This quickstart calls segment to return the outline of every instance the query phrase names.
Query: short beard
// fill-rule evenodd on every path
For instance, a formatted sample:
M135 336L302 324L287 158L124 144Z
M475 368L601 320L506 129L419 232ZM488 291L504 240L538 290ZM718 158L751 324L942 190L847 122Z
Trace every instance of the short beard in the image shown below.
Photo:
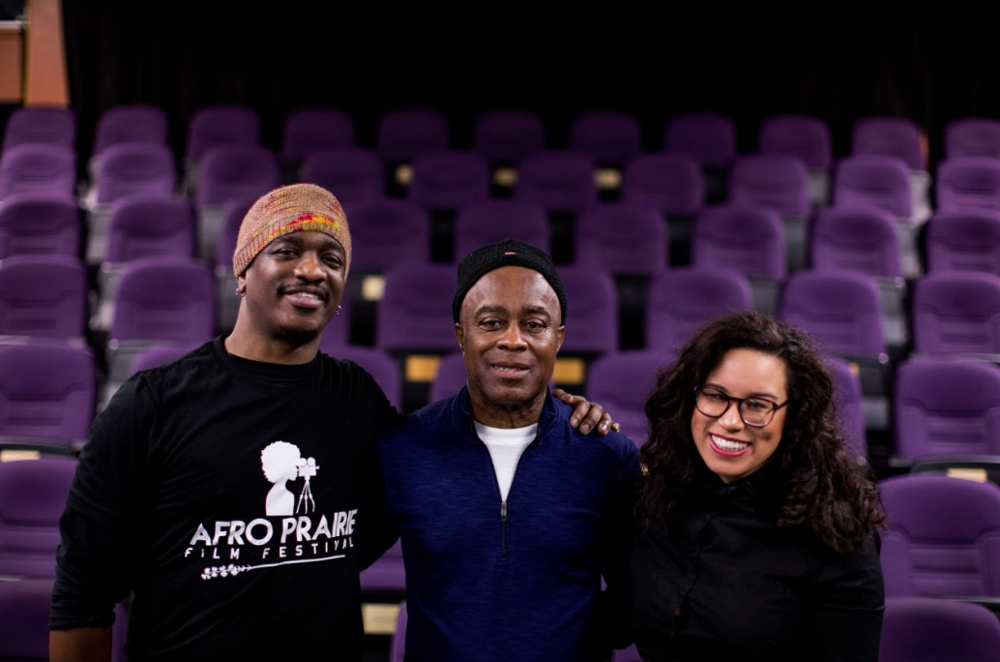
M300 347L308 344L312 342L321 335L322 331L312 331L296 330L281 328L278 334L281 340L288 343L293 346Z

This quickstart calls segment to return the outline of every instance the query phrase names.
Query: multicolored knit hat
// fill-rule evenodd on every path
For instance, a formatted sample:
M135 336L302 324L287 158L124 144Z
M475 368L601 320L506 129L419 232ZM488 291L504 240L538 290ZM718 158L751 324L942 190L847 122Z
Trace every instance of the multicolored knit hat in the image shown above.
M343 246L346 258L345 279L349 268L352 254L351 239L346 215L336 197L324 188L311 184L294 184L273 190L256 201L243 220L239 232L233 259L234 275L241 276L259 252L278 237L297 231L314 231L326 234L335 239Z

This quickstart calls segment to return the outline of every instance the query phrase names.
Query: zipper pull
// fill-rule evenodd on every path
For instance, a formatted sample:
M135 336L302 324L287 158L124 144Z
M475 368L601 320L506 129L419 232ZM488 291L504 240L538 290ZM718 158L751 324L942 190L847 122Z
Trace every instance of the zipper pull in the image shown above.
M501 521L505 522L507 518L507 506L506 501L501 501L501 511L500 513Z

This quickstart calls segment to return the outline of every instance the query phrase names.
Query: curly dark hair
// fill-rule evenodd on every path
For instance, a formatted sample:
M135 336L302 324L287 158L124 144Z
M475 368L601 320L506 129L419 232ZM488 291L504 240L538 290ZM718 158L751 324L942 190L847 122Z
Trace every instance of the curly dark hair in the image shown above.
M787 414L779 446L767 462L776 464L772 469L782 501L777 523L780 527L809 527L817 539L838 553L848 554L871 536L884 519L877 487L868 470L846 450L844 438L834 419L833 381L822 357L804 332L777 318L755 312L739 312L715 318L702 327L681 351L676 361L659 372L655 390L644 406L651 434L641 450L644 476L639 499L639 512L644 525L669 528L678 505L689 496L706 467L692 437L691 426L696 390L732 349L751 349L782 359L787 368Z

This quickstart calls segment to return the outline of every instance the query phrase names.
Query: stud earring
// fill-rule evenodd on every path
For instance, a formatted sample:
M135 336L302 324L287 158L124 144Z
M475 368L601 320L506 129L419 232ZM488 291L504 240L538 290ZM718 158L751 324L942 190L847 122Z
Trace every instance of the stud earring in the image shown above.
M338 305L335 315L335 316L339 316L341 311L341 307L342 306Z

